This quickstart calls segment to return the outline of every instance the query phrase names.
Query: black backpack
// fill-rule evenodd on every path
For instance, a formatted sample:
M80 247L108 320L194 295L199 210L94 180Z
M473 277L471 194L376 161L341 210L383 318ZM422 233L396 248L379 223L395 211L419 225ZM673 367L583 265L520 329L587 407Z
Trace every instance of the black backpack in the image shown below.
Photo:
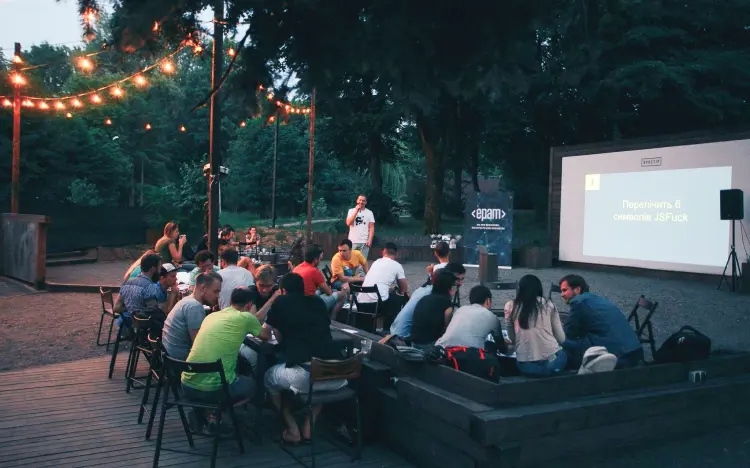
M682 328L667 339L656 352L654 359L657 363L682 363L692 361L703 360L708 358L711 350L711 339L691 326L683 326Z
M445 364L452 367L457 370L494 382L498 382L500 377L500 363L495 355L482 349L457 346L445 348Z

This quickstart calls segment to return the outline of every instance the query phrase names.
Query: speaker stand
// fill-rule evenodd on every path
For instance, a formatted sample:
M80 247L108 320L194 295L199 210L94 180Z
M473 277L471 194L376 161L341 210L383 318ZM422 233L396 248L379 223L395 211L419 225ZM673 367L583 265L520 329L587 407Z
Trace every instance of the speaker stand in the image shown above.
M731 292L734 292L738 290L741 269L735 247L735 226L736 220L732 220L731 237L732 242L729 255L719 284L717 289L721 289L723 282L726 282L729 287ZM730 267L731 263L731 283L727 275L727 271Z

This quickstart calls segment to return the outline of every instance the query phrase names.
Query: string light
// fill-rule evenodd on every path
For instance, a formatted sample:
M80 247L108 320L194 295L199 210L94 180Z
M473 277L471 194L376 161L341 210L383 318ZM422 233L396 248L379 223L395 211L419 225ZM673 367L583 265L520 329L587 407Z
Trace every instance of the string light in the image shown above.
M88 71L93 69L93 62L89 59L85 57L79 59L78 63L79 67L83 70Z
M80 100L76 98L77 99L73 99L72 103L73 107L80 108L82 107L82 104Z
M59 101L55 103L55 105L56 109L60 110L64 110L65 109L65 105L61 102Z
M112 125L112 120L108 118L108 119L105 120L105 125Z
M93 23L97 20L98 14L95 10L90 8L90 9L85 10L82 15L85 22L89 24Z
M95 104L100 104L102 101L101 97L97 94L95 94L91 96L91 101Z
M201 45L200 44L196 44L194 47L194 52L195 54L199 54L203 52L203 49Z
M246 123L245 121L241 121L239 125L243 128L246 127Z
M275 116L270 116L268 120L270 122L274 122L275 120Z
M153 32L157 32L158 31L160 27L159 22L154 22L154 25L152 29Z
M66 112L66 117L68 118L72 118L73 116L73 114L69 112L67 114Z
M180 132L186 132L186 128L185 126L181 126L180 128Z
M3 106L8 107L10 107L14 104L8 99L4 99L3 102Z
M28 107L34 107L34 105L33 101L29 100L30 99L25 99L22 103L23 106Z
M144 86L148 83L147 82L146 78L141 75L139 75L135 77L135 81L136 85L143 87Z
M16 73L12 75L11 79L12 83L16 86L22 86L26 84L26 81L23 76L17 73Z
M175 71L175 67L174 66L171 62L167 61L165 61L162 65L162 71L166 73L172 73Z
M43 101L39 103L39 108L43 110L45 110L49 109L49 105L45 102Z
M124 91L119 87L115 87L111 89L111 92L112 96L117 97L121 97L124 95Z
M229 48L227 53L229 57L234 57L236 55L236 51L232 48Z
M145 126L146 131L147 130L151 130L152 128L151 124L147 123Z
M23 62L22 58L18 55L14 55L13 60L14 63L18 64L22 64Z

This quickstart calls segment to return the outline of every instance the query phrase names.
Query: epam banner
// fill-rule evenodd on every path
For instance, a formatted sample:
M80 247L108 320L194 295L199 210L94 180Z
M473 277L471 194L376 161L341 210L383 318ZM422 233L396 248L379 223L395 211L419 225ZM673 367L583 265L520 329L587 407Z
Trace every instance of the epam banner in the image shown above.
M463 242L465 249L465 256L464 263L468 265L479 265L479 255L478 246L483 245L489 253L497 254L499 267L509 268L511 266L513 218L512 210L513 202L513 192L483 192L477 193L470 190L467 194L465 213L465 225Z

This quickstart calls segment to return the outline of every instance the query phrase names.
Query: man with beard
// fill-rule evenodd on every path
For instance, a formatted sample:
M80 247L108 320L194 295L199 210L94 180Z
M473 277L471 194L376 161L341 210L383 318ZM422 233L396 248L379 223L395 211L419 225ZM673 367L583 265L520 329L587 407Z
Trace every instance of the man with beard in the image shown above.
M161 257L157 254L147 254L141 260L141 273L134 278L127 280L121 287L118 302L114 310L121 314L117 325L122 326L123 324L129 328L132 328L132 316L136 313L147 310L148 304L153 302L162 303L167 302L167 293L159 284L161 266L162 262Z
M185 360L188 356L194 340L206 315L205 305L210 309L217 304L222 284L222 278L217 272L200 273L196 278L196 284L193 293L179 301L168 315L162 330L162 342L170 357L180 360Z

